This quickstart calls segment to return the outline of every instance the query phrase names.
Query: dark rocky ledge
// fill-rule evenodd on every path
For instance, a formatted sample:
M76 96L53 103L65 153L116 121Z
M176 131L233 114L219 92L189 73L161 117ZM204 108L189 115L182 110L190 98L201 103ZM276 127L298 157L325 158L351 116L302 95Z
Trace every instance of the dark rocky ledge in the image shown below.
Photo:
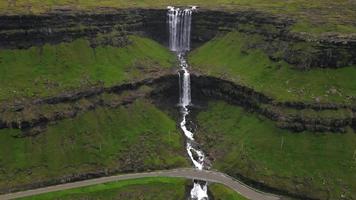
M144 98L159 93L166 93L170 91L176 93L168 95L177 95L178 91L178 77L175 75L164 75L146 79L136 82L109 87L94 86L88 89L63 93L57 96L40 99L28 100L23 102L11 103L3 103L0 107L0 129L12 128L13 129L21 129L24 133L19 137L37 135L45 130L48 124L68 118L75 118L78 114L92 110L98 107L105 107L114 108L131 103L139 98ZM148 87L142 89L141 87Z
M204 10L200 10L194 16L192 26L192 38L196 45L201 44L211 39L220 33L224 33L232 31L237 31L249 35L259 37L261 41L257 44L253 44L248 48L257 49L261 49L273 60L283 60L299 69L308 69L316 67L325 68L335 68L349 66L356 64L356 34L343 34L335 33L316 35L303 32L292 32L291 28L297 21L287 16L275 15L258 12L251 10L228 13L230 12Z
M0 128L13 128L23 130L23 136L35 135L41 133L48 123L54 122L67 118L73 118L79 113L94 109L99 106L114 107L127 104L138 98L145 97L152 97L159 99L178 99L178 76L169 72L155 78L150 78L136 82L119 85L107 88L98 86L84 90L69 92L56 96L47 98L31 100L24 102L14 104L6 103L0 106ZM291 130L295 132L299 132L307 130L314 132L331 132L340 133L345 132L348 127L355 127L356 116L355 113L356 109L352 106L335 104L309 104L301 102L276 102L271 98L250 88L236 84L232 82L213 77L201 75L192 74L192 95L194 100L204 102L210 99L219 99L224 100L235 105L241 106L248 111L255 112L264 116L275 122L278 127ZM142 86L147 86L151 89L139 90ZM160 100L155 103L161 104ZM343 114L332 114L338 112ZM126 94L122 95L124 91Z
M296 23L295 19L285 16L280 16L249 10L244 10L233 12L215 11L202 9L194 14L192 25L192 34L193 48L198 46L220 34L232 31L238 31L244 34L260 37L262 42L252 45L248 48L256 48L261 49L273 60L284 60L299 69L307 69L315 67L327 68L332 67L342 67L356 64L356 35L326 34L317 36L306 33L297 33L291 32L291 26ZM102 43L112 45L122 45L120 41L125 42L125 37L129 34L135 34L149 37L166 46L168 41L168 30L166 22L167 14L166 9L103 9L93 12L84 12L61 10L55 10L49 13L40 15L0 16L0 48L28 48L32 46L40 46L47 43L54 44L72 41L78 38L85 37L91 41L93 47ZM106 41L95 41L96 37L101 34L106 35Z
M164 44L168 41L168 35L166 25L166 11L154 9L119 9L117 10L111 9L104 12L101 11L97 13L89 12L71 12L58 10L50 13L40 15L0 16L0 36L2 39L0 42L0 48L28 48L32 46L40 46L47 43L52 44L57 44L63 42L69 42L81 37L85 37L91 39L95 38L99 34L109 34L113 39L123 37L129 34L136 34L150 37Z
M255 91L250 88L236 84L230 81L224 80L218 78L202 75L193 74L191 78L192 86L193 99L202 99L211 98L224 100L235 105L241 106L249 111L256 112L274 121L278 127L291 130L295 132L299 132L307 130L314 132L345 132L347 127L354 127L356 109L352 106L335 104L311 104L300 102L277 102L271 98L261 93ZM343 112L343 116L331 115L325 115L323 111L328 111L335 112L339 111ZM308 112L314 113L307 116Z

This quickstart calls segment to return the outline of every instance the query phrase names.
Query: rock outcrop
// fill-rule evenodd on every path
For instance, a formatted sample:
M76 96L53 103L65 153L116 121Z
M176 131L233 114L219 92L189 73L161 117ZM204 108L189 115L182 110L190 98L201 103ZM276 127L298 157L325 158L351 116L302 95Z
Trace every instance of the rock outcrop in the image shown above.
M356 63L356 35L329 34L317 36L308 33L292 32L290 27L297 22L292 18L249 10L232 12L216 11L202 9L195 13L192 22L192 40L194 48L220 34L231 31L238 31L259 38L259 42L247 48L261 49L273 60L284 60L299 69L308 69L316 67L327 68L334 68L352 65ZM149 37L165 45L168 43L168 31L166 21L167 15L165 9L100 9L95 12L82 12L67 10L55 10L50 13L38 15L4 16L0 16L0 48L28 48L35 45L42 45L47 43L54 44L71 41L84 36L89 39L93 47L103 44L107 45L122 46L127 43L126 35L131 34L136 34Z
M78 38L85 37L89 38L92 42L93 46L103 43L118 46L125 42L125 36L129 34L136 34L150 37L164 44L168 42L168 36L165 19L166 17L166 11L153 9L127 9L98 11L97 13L87 12L80 12L57 10L50 13L40 15L0 16L0 36L2 39L0 42L0 48L28 48L32 46L39 46L47 43L54 44L72 41ZM97 36L103 35L108 38L103 41L97 41Z
M99 106L114 107L131 103L137 98L148 97L152 97L156 99L164 99L172 101L178 101L178 76L174 74L166 74L158 77L145 79L137 82L129 83L106 88L98 86L84 90L68 92L57 96L17 103L6 103L0 106L0 129L9 128L22 129L25 136L35 135L41 133L42 129L49 123L69 118L75 117L79 113L94 109ZM221 99L242 107L249 111L258 113L275 122L278 127L291 130L295 132L307 131L318 132L331 132L340 133L345 132L348 127L355 128L356 114L356 108L349 105L333 104L311 104L300 102L278 102L271 98L250 88L236 84L232 82L218 78L209 76L192 74L191 79L192 93L193 99L197 102L205 102L211 99ZM172 108L177 102L170 102ZM140 89L143 87L148 87L145 89Z
M11 128L16 129L20 129L24 132L20 137L40 134L46 128L47 124L62 120L68 118L74 118L80 113L86 112L94 109L98 107L106 107L115 108L119 106L129 104L139 98L149 97L154 94L168 92L173 90L178 92L178 87L176 83L178 80L177 76L173 75L163 75L159 77L145 79L137 82L130 83L109 87L105 87L97 86L83 90L67 92L57 96L14 103L4 103L0 107L0 129Z
M283 60L299 69L308 69L317 67L322 68L335 68L349 66L356 64L356 34L340 34L336 33L330 34L315 35L303 32L295 32L291 31L292 27L297 21L287 16L275 15L253 11L225 12L221 11L201 10L193 17L192 28L192 39L197 46L211 39L221 33L233 31L237 31L252 37L257 37L259 41L247 48L257 49L261 49L273 60Z
M274 121L278 127L291 130L295 132L299 132L307 130L314 132L345 132L347 127L351 127L354 126L355 116L356 109L351 106L336 104L311 104L300 102L278 102L271 98L250 88L233 83L233 82L213 77L201 75L192 75L191 79L192 85L193 99L208 99L206 98L221 99L227 101L233 104L241 106L250 111L258 113Z

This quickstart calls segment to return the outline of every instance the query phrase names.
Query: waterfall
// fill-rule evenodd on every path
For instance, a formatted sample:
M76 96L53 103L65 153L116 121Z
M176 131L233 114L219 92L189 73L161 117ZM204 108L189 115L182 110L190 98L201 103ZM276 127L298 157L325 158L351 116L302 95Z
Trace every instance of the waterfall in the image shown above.
M192 13L195 9L194 7L192 8L183 9L171 7L168 7L168 19L170 36L169 39L170 48L172 51L179 52L185 52L190 50L190 43L191 21Z
M204 169L205 156L203 152L195 146L196 142L194 140L194 134L187 126L188 122L187 118L190 112L189 107L191 104L191 92L189 67L187 62L185 58L185 53L190 50L191 30L191 26L192 14L196 7L193 7L184 9L176 8L169 6L168 9L168 21L170 37L169 38L169 46L171 51L176 52L180 67L179 76L179 84L180 88L179 95L180 95L179 102L181 115L182 119L180 123L180 126L186 138L186 149L189 156L191 160L195 167L200 170ZM191 191L191 199L196 200L208 200L207 187L207 183L194 181L194 185Z
M187 70L188 66L187 63L182 53L180 53L178 54L178 58L180 65L180 67L182 71L182 77L181 90L182 90L180 93L180 102L181 106L186 107L190 105L191 104L191 100L190 81L190 75L188 69Z

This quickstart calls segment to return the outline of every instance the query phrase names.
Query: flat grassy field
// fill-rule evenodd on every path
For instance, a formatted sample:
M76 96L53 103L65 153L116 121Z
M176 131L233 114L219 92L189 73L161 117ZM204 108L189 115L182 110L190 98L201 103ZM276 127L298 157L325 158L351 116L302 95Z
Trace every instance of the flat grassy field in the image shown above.
M277 188L286 190L298 194L302 194L319 199L340 199L341 195L348 199L352 199L356 197L356 134L351 130L344 134L327 133L323 134L304 132L296 134L289 131L277 128L270 120L252 113L248 113L239 107L233 106L223 102L218 101L210 102L207 110L199 113L197 117L198 130L197 135L199 143L203 144L204 151L209 153L212 158L213 168L217 169L235 177L242 175L251 179L263 182L267 185Z
M178 178L143 178L141 179L137 179L121 181L74 189L56 192L24 198L21 198L21 200L53 200L51 199L70 200L84 199L88 200L90 199L101 200L109 200L107 199L116 200L163 200L173 200L184 199L187 180Z
M136 36L130 36L131 44L121 48L109 46L100 46L94 49L90 47L90 42L82 38L70 43L63 43L56 45L47 44L41 47L33 47L29 49L21 50L10 50L0 49L0 101L25 97L31 97L35 98L52 95L69 90L84 87L95 84L102 83L106 86L117 84L144 78L151 73L170 68L175 66L175 57L167 49L156 42L149 39Z
M55 179L75 174L89 173L107 169L116 169L122 172L173 168L190 166L185 154L184 143L175 121L157 108L147 100L138 100L132 104L115 108L101 108L78 115L76 118L63 120L55 124L49 125L46 131L34 137L19 138L15 136L22 134L17 130L5 129L0 130L0 189Z
M0 2L0 14L36 14L48 12L54 9L87 10L98 11L98 7L107 8L164 8L169 5L183 6L192 5L197 5L203 8L226 10L230 11L252 9L282 15L289 15L299 20L293 29L296 31L304 31L313 33L330 32L335 32L352 33L356 32L356 25L354 20L356 17L356 2L351 0L315 0L311 1L305 0L287 0L283 1L277 0L139 0L135 1L117 0L59 0L55 1L51 0L4 0Z
M242 85L246 86L273 98L279 101L287 101L320 102L335 102L349 104L355 103L356 93L356 82L353 80L356 75L356 67L352 66L335 69L314 69L307 71L296 70L291 66L283 61L277 62L271 61L267 55L260 50L248 49L247 46L257 44L260 40L252 35L247 36L237 32L232 32L225 35L215 38L192 52L189 57L189 61L193 69L209 75L226 78Z

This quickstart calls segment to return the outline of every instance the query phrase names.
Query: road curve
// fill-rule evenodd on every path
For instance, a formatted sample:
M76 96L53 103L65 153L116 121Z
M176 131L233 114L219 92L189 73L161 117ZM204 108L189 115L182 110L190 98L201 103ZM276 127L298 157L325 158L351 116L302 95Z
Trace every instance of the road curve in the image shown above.
M252 200L278 200L282 198L279 196L267 193L261 192L245 185L227 175L220 172L203 170L199 170L191 168L184 168L178 169L171 170L150 172L144 173L128 174L105 177L81 181L76 182L57 185L30 190L19 192L0 195L0 199L3 200L13 199L46 193L76 188L93 185L111 182L116 181L132 179L150 177L176 177L201 180L213 183L220 183L232 189L240 194L245 197Z

